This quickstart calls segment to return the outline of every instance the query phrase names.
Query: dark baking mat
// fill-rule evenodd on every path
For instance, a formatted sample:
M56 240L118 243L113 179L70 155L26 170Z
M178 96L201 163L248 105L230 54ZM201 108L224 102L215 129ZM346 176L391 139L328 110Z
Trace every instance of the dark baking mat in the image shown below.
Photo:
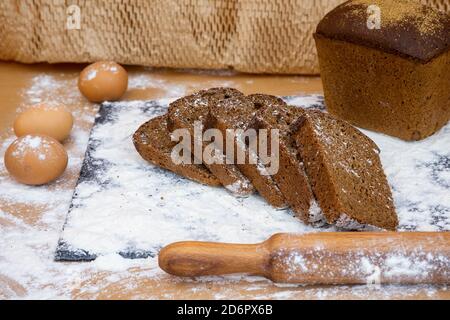
M203 186L151 165L141 159L134 149L131 139L133 133L143 122L166 112L169 100L106 103L101 106L93 127L81 172L55 256L57 261L74 261L93 260L99 255L117 253L127 258L139 258L154 257L162 246L174 241L185 240L240 242L248 243L261 241L277 232L306 232L315 231L312 227L303 225L289 210L274 210L257 195L242 199L234 198L221 188ZM400 221L400 230L442 231L450 229L450 140L450 124L425 141L409 143L383 135L365 131L380 147L382 161L392 189ZM312 96L284 97L289 103L297 106L325 110L322 96ZM322 231L335 230L326 226Z

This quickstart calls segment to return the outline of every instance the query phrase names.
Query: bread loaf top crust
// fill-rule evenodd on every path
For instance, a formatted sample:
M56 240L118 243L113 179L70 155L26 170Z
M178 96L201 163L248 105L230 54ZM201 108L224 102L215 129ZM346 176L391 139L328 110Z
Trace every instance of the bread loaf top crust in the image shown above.
M319 24L316 31L315 37L324 37L344 41L377 49L405 57L417 59L422 63L426 63L450 49L450 15L427 6L408 0L350 0L337 7L326 15ZM377 22L370 17L375 17L379 8L380 23L378 28L370 22Z

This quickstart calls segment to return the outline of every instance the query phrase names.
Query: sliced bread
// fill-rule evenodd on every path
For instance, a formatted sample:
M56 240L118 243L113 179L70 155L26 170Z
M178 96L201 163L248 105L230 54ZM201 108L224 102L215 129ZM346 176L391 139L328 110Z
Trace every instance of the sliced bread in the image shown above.
M133 135L133 142L136 149L141 156L146 160L156 165L180 175L184 177L203 184L211 186L216 186L221 185L219 181L206 167L201 164L175 164L172 160L171 155L174 144L171 140L169 131L167 129L167 116L163 115L152 119L141 126Z
M257 155L257 150L250 150L242 136L235 134L230 141L234 144L234 159L237 166L240 170L251 182L260 195L266 199L268 203L277 208L284 208L287 206L286 201L271 175L263 172L266 168ZM212 128L219 129L223 137L223 145L226 146L227 140L227 132L238 130L242 132L247 130L248 126L258 109L260 105L253 104L251 100L242 95L235 95L219 101L210 107L210 110L206 124L207 128ZM244 159L238 159L238 151L245 155ZM254 160L251 164L250 155ZM256 142L256 134L254 137Z
M344 121L336 119L329 115L318 111L307 111L294 125L295 132L294 137L305 166L311 187L328 222L342 228L351 229L361 225L367 225L389 230L395 230L398 224L398 220L393 202L391 191L384 173L379 156L379 149L373 141L351 125Z
M169 105L168 116L168 127L171 132L177 129L185 129L189 130L191 137L194 137L195 123L198 120L204 128L204 123L208 115L210 106L216 104L225 99L236 96L244 96L238 90L230 88L211 88L213 89L203 90L188 96L179 99L173 102ZM240 171L234 164L210 164L204 163L207 168L213 173L226 189L238 196L247 196L253 193L254 189L251 183ZM199 146L203 149L206 145L202 140ZM216 155L225 158L225 155ZM196 148L192 145L192 151ZM194 138L191 143L194 144Z
M296 145L292 135L292 124L300 118L305 113L304 109L293 106L289 106L280 98L274 96L259 94L247 97L256 105L261 106L252 121L251 126L256 129L265 129L269 130L278 129L280 138L279 149L279 170L273 177L278 186L294 213L306 223L319 223L323 218L321 211L316 202L307 177L305 171L303 163L300 159Z

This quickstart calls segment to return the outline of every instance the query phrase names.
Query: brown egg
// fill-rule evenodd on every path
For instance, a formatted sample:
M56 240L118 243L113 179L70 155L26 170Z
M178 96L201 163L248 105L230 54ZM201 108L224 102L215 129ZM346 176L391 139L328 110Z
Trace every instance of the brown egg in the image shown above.
M73 124L73 119L72 115L64 106L50 103L44 103L32 106L18 116L14 123L14 133L19 137L30 134L40 134L52 137L59 141L65 140L70 134Z
M128 75L125 69L117 63L109 61L100 61L86 67L79 76L78 85L80 91L88 100L92 102L115 101L120 99L126 91L128 86Z
M59 177L66 169L68 161L68 156L66 151L62 145L56 140L50 137L42 135L27 135L17 139L10 145L6 151L4 159L6 168L11 175L19 182L29 185L41 185L52 181Z

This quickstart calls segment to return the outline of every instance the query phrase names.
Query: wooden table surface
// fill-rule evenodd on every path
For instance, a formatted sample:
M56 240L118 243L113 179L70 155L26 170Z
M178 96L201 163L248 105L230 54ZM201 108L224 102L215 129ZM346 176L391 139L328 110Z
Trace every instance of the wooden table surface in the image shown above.
M278 286L262 279L233 278L216 281L208 279L190 279L185 281L166 275L153 276L146 267L134 267L129 269L119 277L115 277L114 271L108 271L92 269L77 282L64 283L66 278L62 266L69 268L74 265L53 262L49 254L45 261L52 272L47 281L41 281L38 286L30 284L31 278L12 276L0 268L0 298L28 298L33 287L33 297L51 298L52 294L35 295L41 287L43 292L52 288L57 288L53 292L59 292L60 297L79 299L110 299L155 298L201 299L228 298L240 299L263 298L315 299L322 298L352 298L359 299L376 298L391 299L406 298L410 299L433 298L450 299L450 295L446 287L403 287L399 286L385 287L312 287ZM168 70L133 67L129 67L130 79L137 81L144 76L147 81L130 88L123 100L152 99L166 97L182 91L188 93L202 88L222 85L233 86L248 94L259 92L278 95L294 95L322 92L320 77L254 75L236 74L229 72L218 72L183 70ZM76 79L83 65L23 65L12 63L0 62L0 145L14 134L11 128L18 109L30 102L30 97L23 93L33 85L42 80L39 76L47 75L62 85L50 92L54 96L40 98L55 99L59 101L70 101L70 107L76 115L76 125L83 130L88 131L92 125L92 120L98 106L89 103L79 96L75 84ZM46 206L2 199L2 187L0 183L0 240L8 237L16 224L26 225L26 230L43 229L50 230L54 233L61 228L64 221L64 214L59 215L59 220L50 223L44 218L46 214ZM64 174L59 185L68 190L73 190L80 169L79 165ZM2 261L10 261L20 267L22 262L3 256L4 252L0 252L0 266ZM4 168L0 168L0 178L8 176ZM69 139L65 146L70 149L75 142ZM56 243L49 242L50 250Z

